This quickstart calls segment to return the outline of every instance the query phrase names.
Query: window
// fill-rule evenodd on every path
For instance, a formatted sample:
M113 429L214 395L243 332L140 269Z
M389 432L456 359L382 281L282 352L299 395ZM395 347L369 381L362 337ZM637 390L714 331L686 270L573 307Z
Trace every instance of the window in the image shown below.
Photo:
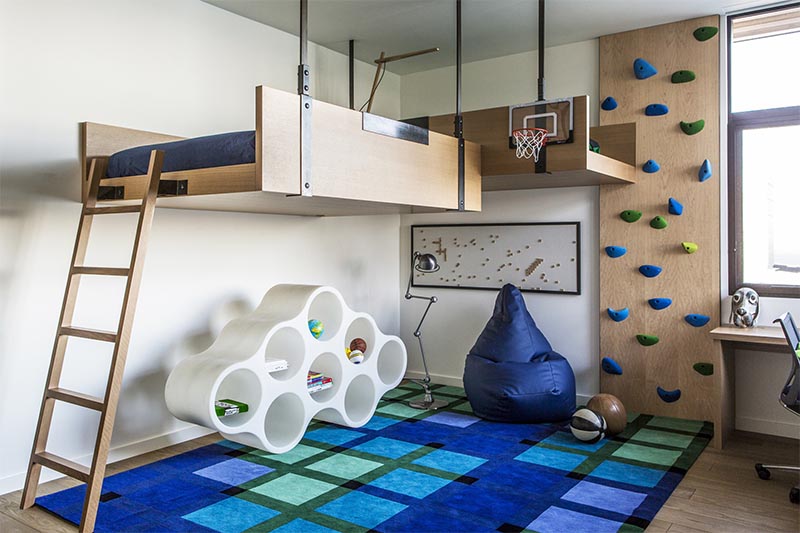
M800 297L800 64L796 61L800 53L800 3L784 7L729 17L728 35L729 109L729 291L733 293L741 285L751 286L763 296Z

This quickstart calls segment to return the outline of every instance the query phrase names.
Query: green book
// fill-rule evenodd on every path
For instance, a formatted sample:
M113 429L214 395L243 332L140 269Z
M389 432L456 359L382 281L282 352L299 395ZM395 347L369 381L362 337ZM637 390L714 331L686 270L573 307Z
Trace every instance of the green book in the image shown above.
M215 401L215 410L217 416L222 417L247 412L249 408L247 404L229 399L224 399Z

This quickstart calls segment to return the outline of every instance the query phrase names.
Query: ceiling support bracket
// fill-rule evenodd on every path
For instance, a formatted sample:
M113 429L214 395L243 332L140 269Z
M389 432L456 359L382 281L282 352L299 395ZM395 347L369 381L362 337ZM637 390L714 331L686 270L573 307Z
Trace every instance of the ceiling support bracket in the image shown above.
M311 166L312 158L312 108L313 100L310 95L311 69L308 63L308 0L300 0L300 63L298 67L298 93L300 100L300 195L309 197L313 196Z

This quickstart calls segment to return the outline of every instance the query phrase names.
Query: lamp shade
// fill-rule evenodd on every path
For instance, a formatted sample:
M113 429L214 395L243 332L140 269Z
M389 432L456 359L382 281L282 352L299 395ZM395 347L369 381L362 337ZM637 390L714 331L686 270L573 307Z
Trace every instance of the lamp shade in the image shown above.
M423 254L419 254L415 263L415 269L421 272L426 273L432 273L438 271L440 267L434 255L427 253Z

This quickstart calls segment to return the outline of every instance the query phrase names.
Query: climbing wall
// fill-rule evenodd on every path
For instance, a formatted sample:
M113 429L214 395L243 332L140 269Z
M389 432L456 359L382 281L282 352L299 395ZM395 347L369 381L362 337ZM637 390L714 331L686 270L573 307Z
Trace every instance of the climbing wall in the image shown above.
M601 282L600 309L601 391L619 396L629 411L716 422L719 411L718 376L714 376L718 356L708 331L719 324L720 294L719 117L719 17L701 18L602 37L600 41L600 125L635 122L637 126L637 185L600 187L600 274Z

